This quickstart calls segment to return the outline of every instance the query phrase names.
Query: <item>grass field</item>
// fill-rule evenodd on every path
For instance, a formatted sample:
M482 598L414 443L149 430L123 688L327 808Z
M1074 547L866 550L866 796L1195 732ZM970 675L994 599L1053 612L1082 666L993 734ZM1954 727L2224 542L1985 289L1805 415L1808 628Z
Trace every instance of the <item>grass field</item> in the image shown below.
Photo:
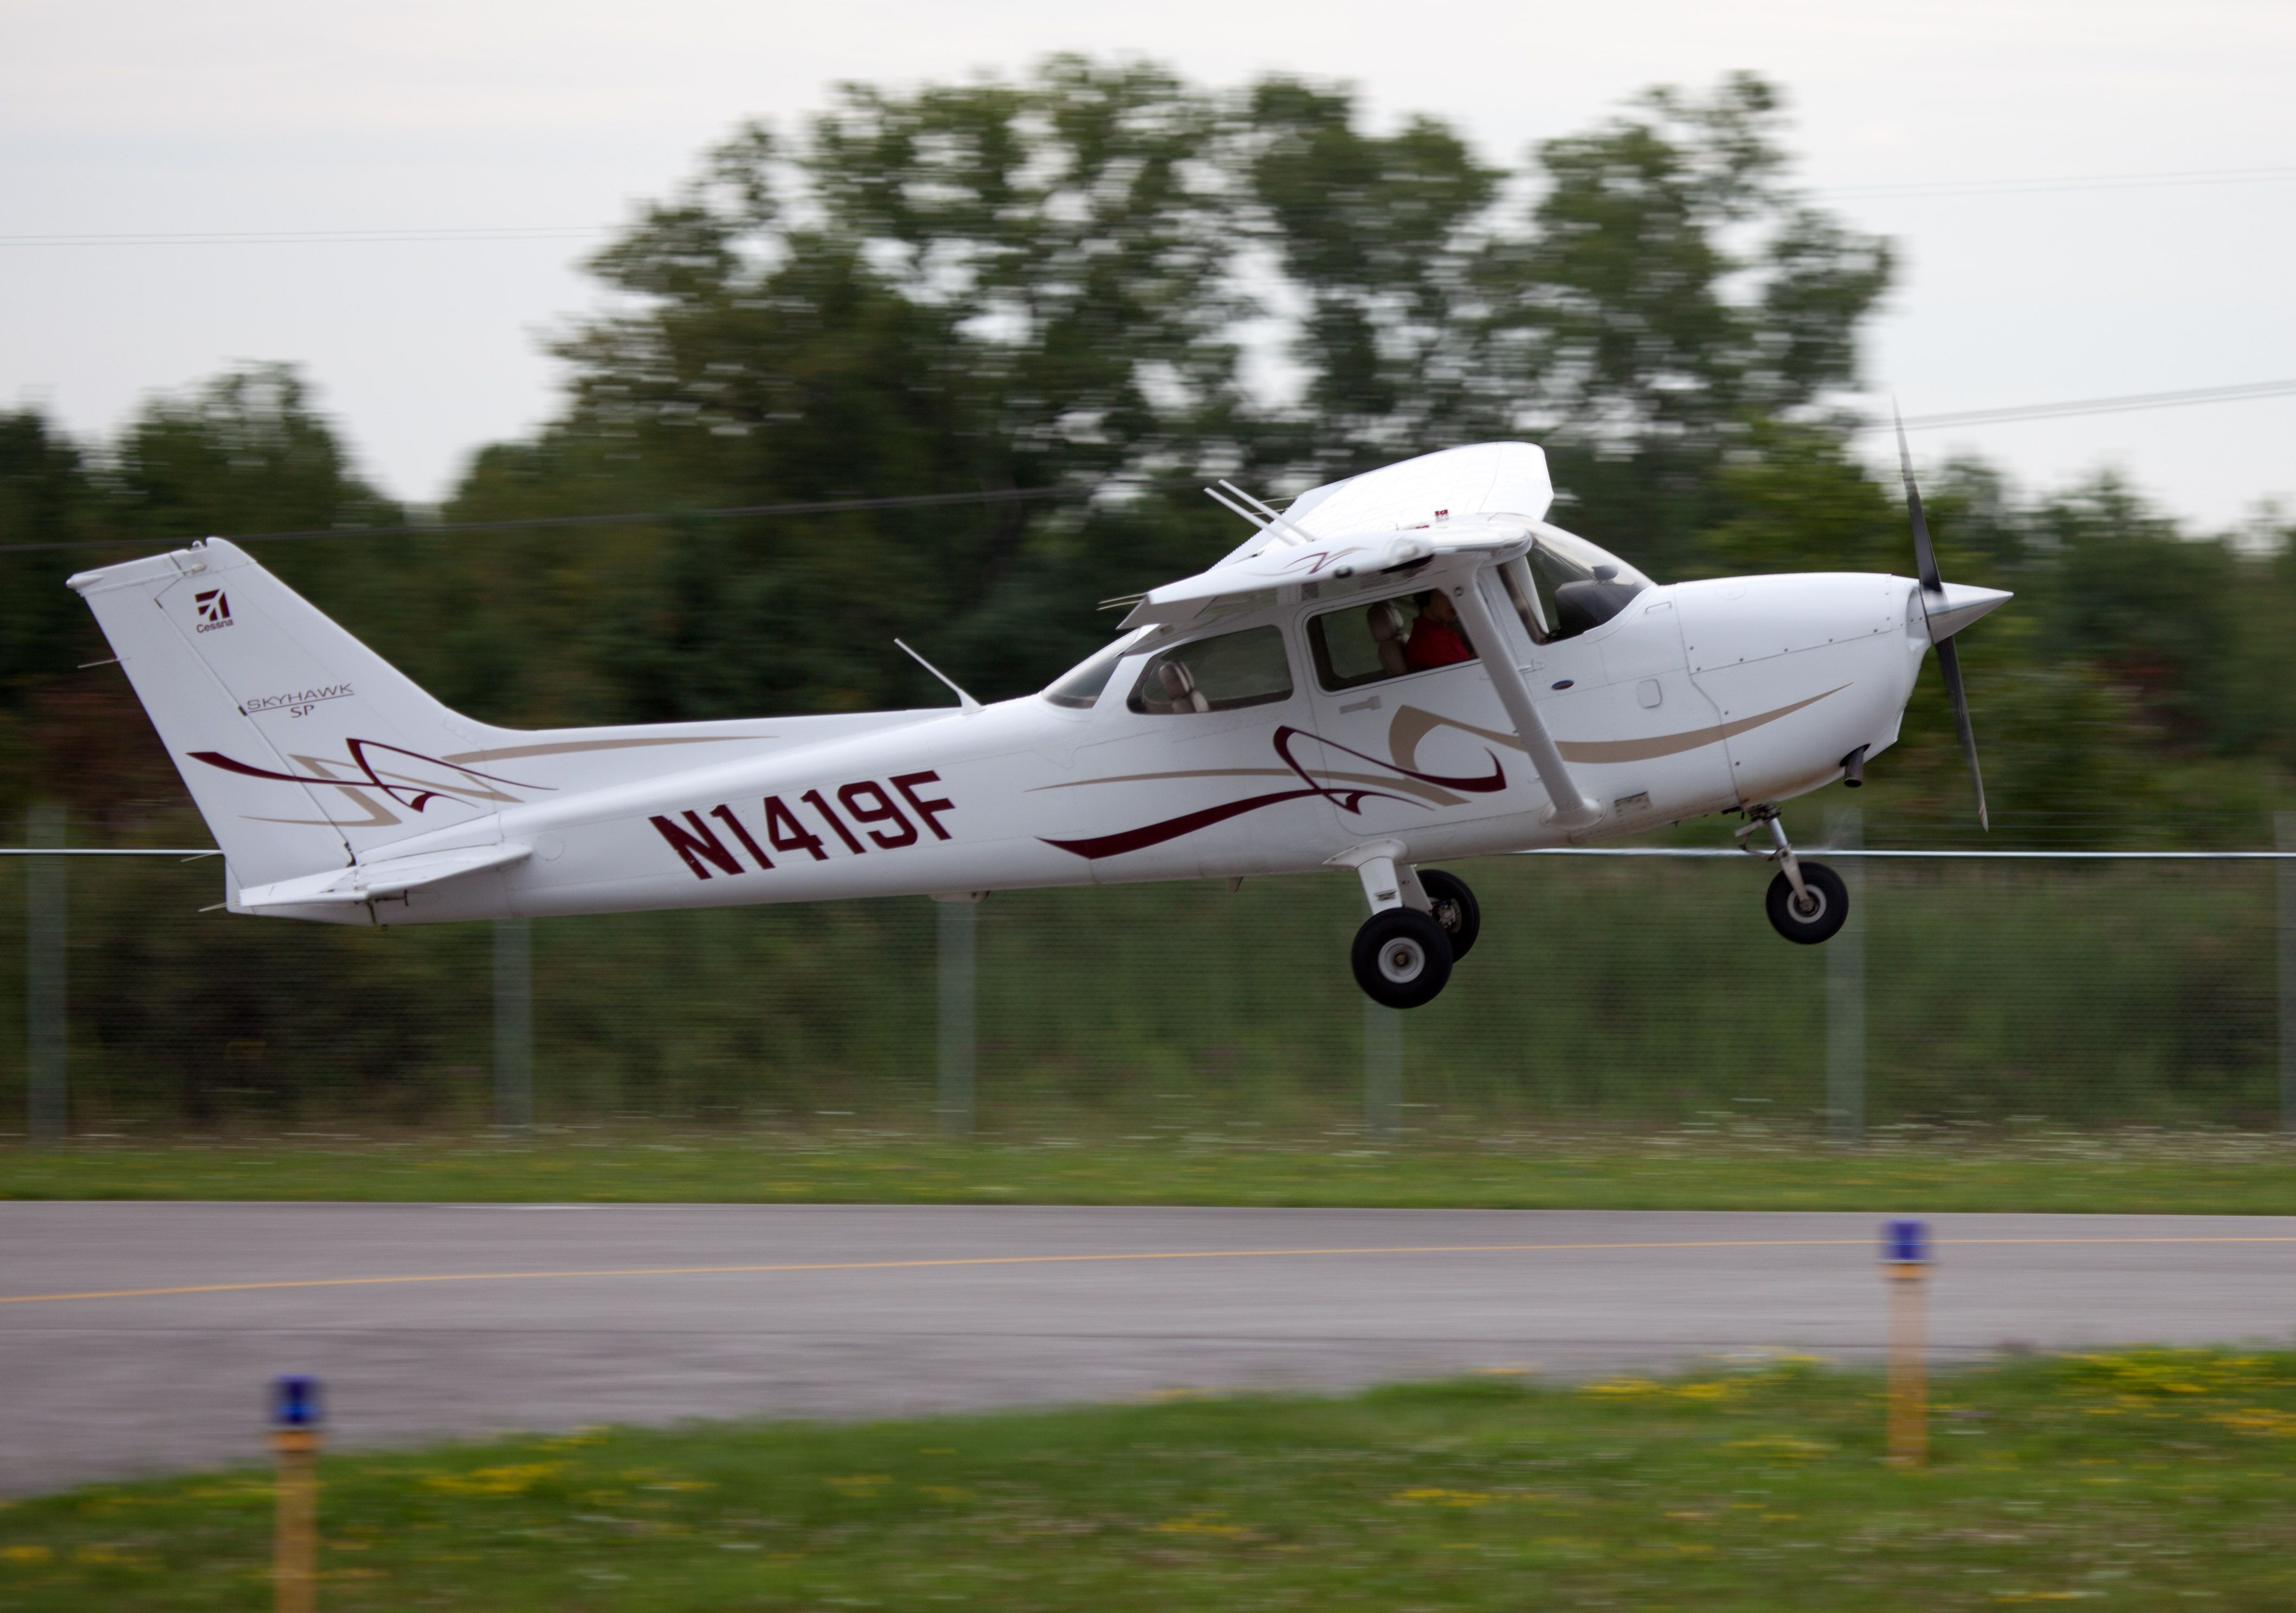
M657 1433L615 1430L324 1460L321 1602L328 1609L1944 1609L2078 1601L2105 1609L2285 1609L2296 1603L2296 1355L2143 1350L2087 1357L2006 1360L1938 1383L1931 1467L1899 1471L1882 1462L1880 1380L1792 1359L1735 1363L1683 1377L1554 1387L1512 1376L1385 1389L1344 1400L1242 1397L866 1425L707 1425ZM15 1610L250 1609L265 1605L271 1485L254 1470L81 1490L0 1508L0 1602Z
M259 1143L84 1142L54 1150L0 1149L0 1199L150 1199L458 1201L972 1202L1419 1207L1799 1209L2296 1214L2296 1142L2256 1134L1990 1134L1956 1141L1915 1133L1844 1153L1806 1137L1741 1127L1644 1134L1523 1134L1427 1139L1396 1147L1370 1146L1361 1135L1259 1141L1249 1132L1128 1139L945 1142L867 1132L817 1135L567 1131L524 1141L309 1139Z

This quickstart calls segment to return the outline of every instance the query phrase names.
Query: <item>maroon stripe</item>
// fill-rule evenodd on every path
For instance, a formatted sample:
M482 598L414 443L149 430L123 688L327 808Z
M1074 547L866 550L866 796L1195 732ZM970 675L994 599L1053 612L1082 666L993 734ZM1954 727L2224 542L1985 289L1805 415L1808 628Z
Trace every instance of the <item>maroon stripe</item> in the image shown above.
M201 751L190 753L193 757L219 769L263 779L299 782L322 782L326 781L306 779L297 775L265 770L244 764L217 752Z
M1104 836L1073 840L1045 839L1046 843L1091 860L1144 848L1268 806L1325 794L1322 790L1311 789L1273 793L1210 807L1136 829Z
M1451 776L1421 772L1401 766L1393 761L1378 757L1309 732L1286 725L1279 726L1272 739L1280 758L1304 780L1312 781L1308 773L1291 754L1290 744L1294 738L1304 738L1376 766L1430 784L1475 793L1492 793L1505 790L1506 782L1503 768L1495 754L1487 751L1492 761L1492 772L1480 777Z

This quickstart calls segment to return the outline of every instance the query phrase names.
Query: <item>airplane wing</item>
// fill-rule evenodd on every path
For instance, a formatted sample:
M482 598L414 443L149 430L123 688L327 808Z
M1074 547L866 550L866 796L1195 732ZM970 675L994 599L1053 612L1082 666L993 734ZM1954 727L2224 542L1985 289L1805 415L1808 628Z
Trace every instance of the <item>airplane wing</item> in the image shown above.
M1144 596L1123 623L1127 629L1151 622L1177 626L1213 616L1277 602L1275 589L1310 583L1319 585L1439 563L1423 575L1449 571L1441 556L1469 557L1469 563L1504 559L1527 542L1551 506L1554 494L1543 452L1533 444L1484 443L1445 450L1308 490L1280 515L1260 505L1267 519L1248 540L1204 573L1156 588Z
M1437 522L1412 530L1374 530L1352 536L1272 542L1255 553L1150 591L1124 619L1126 630L1148 623L1182 625L1205 618L1275 604L1278 588L1310 584L1359 588L1381 574L1408 572L1414 577L1447 576L1456 562L1467 566L1505 558L1529 546L1533 532L1527 520L1482 520Z
M1336 535L1416 529L1444 512L1453 520L1504 514L1538 523L1548 514L1555 495L1543 451L1529 443L1502 442L1465 446L1423 455L1307 490L1293 500L1280 522L1265 527L1220 561L1223 568L1291 541L1296 528L1326 538Z

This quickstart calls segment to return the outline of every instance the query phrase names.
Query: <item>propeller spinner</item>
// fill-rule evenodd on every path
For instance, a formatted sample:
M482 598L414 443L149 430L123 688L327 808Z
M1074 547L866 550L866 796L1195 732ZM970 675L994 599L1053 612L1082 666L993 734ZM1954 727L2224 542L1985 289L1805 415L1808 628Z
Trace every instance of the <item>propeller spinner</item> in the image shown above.
M1989 831L1989 820L1982 777L1954 634L2012 596L2007 592L1942 583L1918 492L1903 425L1892 405L1925 621L1952 708L1960 742L1967 760L1981 827Z

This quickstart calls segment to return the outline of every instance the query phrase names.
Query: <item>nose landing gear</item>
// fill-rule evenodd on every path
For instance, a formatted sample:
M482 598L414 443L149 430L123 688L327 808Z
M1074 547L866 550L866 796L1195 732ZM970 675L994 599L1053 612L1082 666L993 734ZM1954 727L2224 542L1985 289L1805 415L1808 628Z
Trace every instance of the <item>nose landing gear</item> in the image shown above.
M1787 940L1806 945L1825 942L1840 931L1848 915L1848 889L1839 875L1823 864L1802 861L1792 847L1775 805L1762 805L1749 809L1749 822L1735 832L1743 850L1774 862L1779 868L1765 896L1766 913L1775 929ZM1765 851L1748 842L1748 838L1766 826L1774 847Z

